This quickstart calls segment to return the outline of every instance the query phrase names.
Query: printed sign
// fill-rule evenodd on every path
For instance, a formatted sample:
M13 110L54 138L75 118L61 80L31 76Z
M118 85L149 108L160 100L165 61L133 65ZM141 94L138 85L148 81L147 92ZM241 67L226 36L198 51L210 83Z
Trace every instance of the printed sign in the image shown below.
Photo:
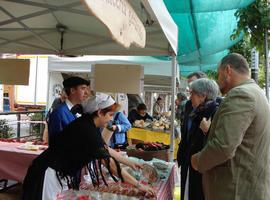
M103 23L104 23L109 30L112 36L112 38L122 45L126 48L129 48L132 43L139 47L144 48L146 41L146 33L145 28L143 24L127 0L83 0L87 6L91 13L92 13Z

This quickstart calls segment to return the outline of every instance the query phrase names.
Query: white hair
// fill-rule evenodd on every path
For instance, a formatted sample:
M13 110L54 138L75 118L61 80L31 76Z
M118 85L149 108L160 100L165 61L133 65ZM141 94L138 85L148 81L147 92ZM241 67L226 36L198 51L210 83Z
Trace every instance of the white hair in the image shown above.
M217 97L219 93L219 88L217 84L214 80L211 80L207 78L201 78L196 80L195 80L191 83L190 88L193 92L199 95L204 95L206 96L206 100L216 100Z

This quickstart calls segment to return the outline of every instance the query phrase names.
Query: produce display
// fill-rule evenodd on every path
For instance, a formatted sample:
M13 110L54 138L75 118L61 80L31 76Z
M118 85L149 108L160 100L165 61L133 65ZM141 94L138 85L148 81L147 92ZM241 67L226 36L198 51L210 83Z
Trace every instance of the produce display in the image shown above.
M142 173L142 177L144 177L147 182L150 183L154 184L155 183L158 181L158 174L156 170L152 165L148 164L144 163L146 164L143 164Z
M86 190L81 190L77 191L73 190L68 190L58 195L56 199L59 200L120 200L118 199L125 200L137 200L139 199L134 197L128 196L122 196L120 197L119 195L110 193L102 192L98 192Z
M152 128L155 130L162 130L166 129L166 130L170 129L171 123L169 119L165 117L162 117L158 120L154 119L154 120L152 124Z
M16 143L24 143L27 141L24 139L20 139L18 140L14 138L0 138L0 142Z
M40 141L30 141L32 142L27 141L24 139L17 139L19 140L12 138L0 138L0 142L17 143L21 143L21 145L17 146L18 149L25 150L33 151L44 150L48 148L48 144L46 142Z
M112 193L120 195L130 196L134 196L138 197L141 196L145 196L145 194L135 187L134 187L129 184L123 183L119 183L111 182L107 184L109 185L108 186L104 185L98 186L100 187L95 187L91 184L82 184L80 188L84 190L97 191L97 192L108 193Z
M170 160L169 159L169 150L167 150L171 147L162 143L156 142L146 142L142 143L139 143L135 145L128 146L126 151L128 156L134 157L148 161L153 160L151 159L156 158L166 161Z
M150 122L146 122L143 120L135 120L134 124L132 125L135 127L141 128L145 128L151 125L151 123Z
M170 145L167 145L163 143L155 142L146 142L142 143L139 143L135 145L135 148L140 151L152 151L165 150L170 148ZM129 147L130 150L133 147Z
M82 181L80 185L80 190L71 190L65 191L61 193L57 196L57 200L103 200L107 199L114 200L139 200L147 200L151 199L154 200L159 197L150 197L140 190L132 185L127 183L118 182L114 182L109 175L106 168L104 168L104 175L108 186L106 186L100 178L100 186L93 187L91 179L89 175L84 175ZM133 157L129 157L132 161L141 163L143 168L140 170L134 170L127 166L124 167L129 173L139 181L142 187L147 183L157 192L155 194L162 193L161 188L165 189L164 188L164 184L168 179L171 174L172 169L174 164L157 159L153 159L149 163Z
M43 143L39 142L34 142L36 143L32 142L27 142L17 147L18 149L27 150L33 151L44 150L48 148L48 146L44 145L38 145Z
M154 119L152 122L141 120L136 120L133 125L134 127L141 128L148 128L159 131L169 130L171 127L171 122L170 118L163 116L158 119ZM177 121L176 120L174 124L177 125Z
M0 142L16 143L25 143L30 142L26 140L22 138L23 139L8 138L0 138ZM32 141L29 141L34 145L45 145L45 146L49 144L46 142L35 140Z

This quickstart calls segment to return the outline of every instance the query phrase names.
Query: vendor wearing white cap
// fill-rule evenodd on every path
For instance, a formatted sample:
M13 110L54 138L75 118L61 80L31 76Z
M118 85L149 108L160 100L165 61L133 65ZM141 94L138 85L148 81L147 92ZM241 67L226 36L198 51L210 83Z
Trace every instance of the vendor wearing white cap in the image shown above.
M107 167L114 180L116 180L114 175L118 176L121 180L136 186L138 189L151 195L154 195L154 191L149 186L145 185L142 187L137 180L120 167L119 162L129 166L135 169L141 166L140 165L125 158L106 145L97 129L100 127L105 127L108 122L112 119L114 113L119 106L109 95L101 94L89 100L83 105L84 113L81 117L76 119L64 128L61 134L57 134L55 138L47 150L44 151L40 156L35 159L29 168L23 184L23 200L55 200L58 193L69 188L78 189L81 181L81 176L79 173L84 166L88 166L90 176L94 185L100 185L99 176L102 176L103 181L106 185L106 181L103 175L100 171L101 167L99 166L102 164Z

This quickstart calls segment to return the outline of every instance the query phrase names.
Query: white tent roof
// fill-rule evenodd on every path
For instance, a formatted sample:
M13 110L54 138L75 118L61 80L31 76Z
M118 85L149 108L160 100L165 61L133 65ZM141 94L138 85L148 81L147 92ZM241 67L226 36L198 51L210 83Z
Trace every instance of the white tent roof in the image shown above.
M170 16L162 0L128 0L141 20L145 25L147 34L146 37L146 48L132 47L128 50L121 46L111 39L108 31L104 25L88 12L84 4L79 0L34 0L2 0L0 10L0 53L35 54L93 55L170 55L170 46L174 52L177 52L177 44L178 30L176 25ZM63 42L61 46L61 35L57 26L61 25L66 27L63 37ZM153 25L151 22L153 19Z
M157 59L152 57L140 56L88 56L69 58L58 57L54 56L50 56L48 59L48 72L66 72L73 73L71 72L91 73L91 65L98 64L136 64L144 66L144 83L148 91L153 90L157 91L160 90L169 91L171 88L171 62Z

